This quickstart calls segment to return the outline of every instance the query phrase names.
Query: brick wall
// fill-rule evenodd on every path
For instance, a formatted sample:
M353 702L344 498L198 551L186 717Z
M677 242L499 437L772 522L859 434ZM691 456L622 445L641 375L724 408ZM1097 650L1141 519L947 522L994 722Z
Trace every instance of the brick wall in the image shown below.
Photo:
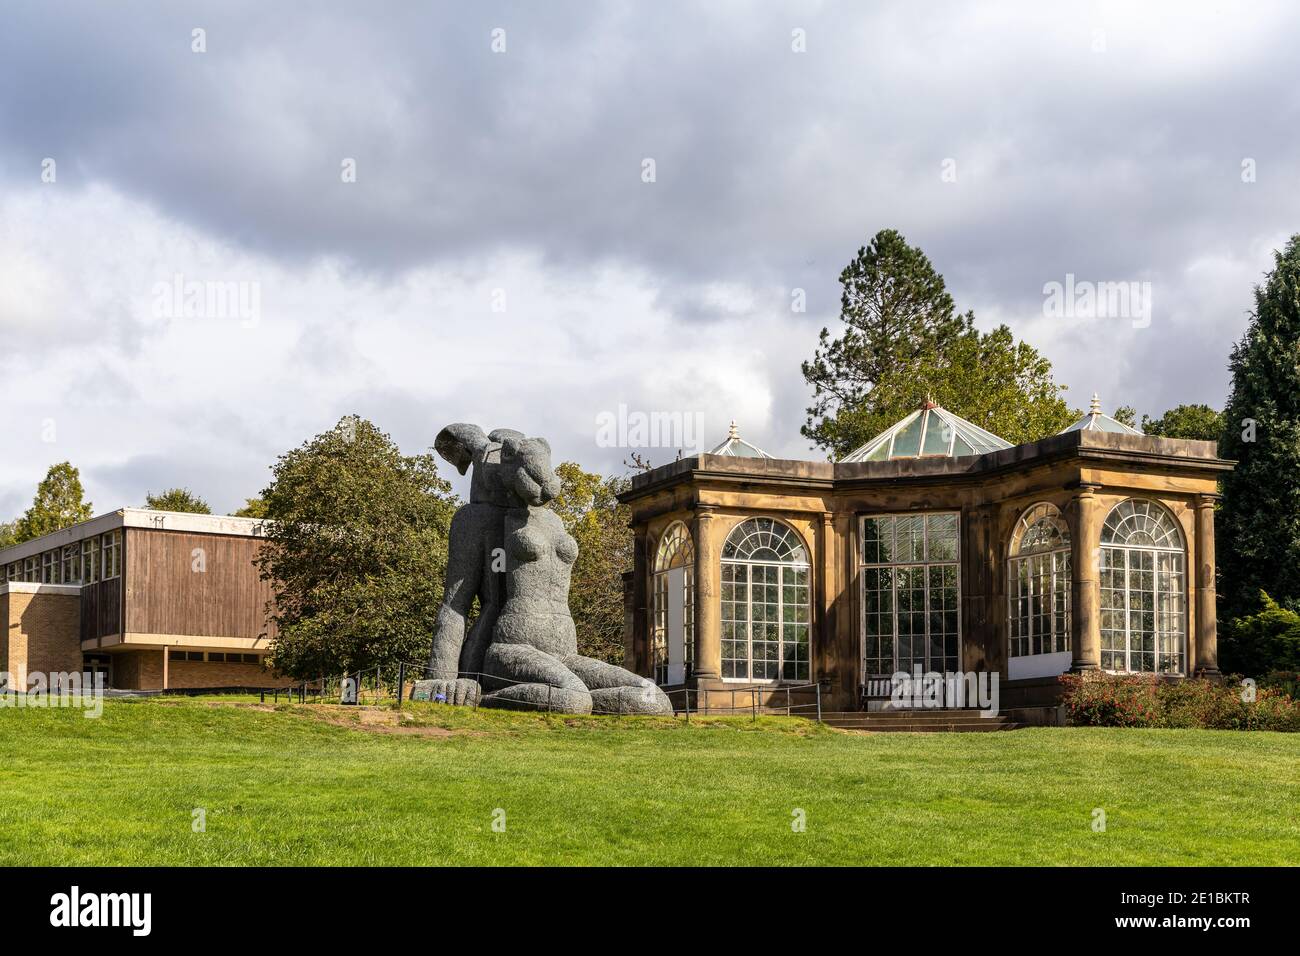
M162 649L149 649L147 650L119 652L112 655L112 668L111 683L114 688L148 690L162 688Z
M282 687L294 682L286 678L278 678L259 664L229 663L220 662L176 661L169 661L169 687L178 688L242 686L257 687Z
M26 687L27 675L32 672L54 673L82 671L82 657L79 635L80 605L77 595L10 592L5 595L0 620L5 629L4 642L5 669L12 674L16 686Z

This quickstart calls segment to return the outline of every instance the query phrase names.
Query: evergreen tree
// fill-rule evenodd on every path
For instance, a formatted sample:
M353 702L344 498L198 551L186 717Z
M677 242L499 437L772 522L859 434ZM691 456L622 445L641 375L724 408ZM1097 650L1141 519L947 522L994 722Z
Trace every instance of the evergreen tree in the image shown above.
M1263 285L1255 288L1255 309L1243 338L1233 349L1230 362L1232 381L1219 447L1221 457L1237 460L1236 469L1222 480L1223 501L1217 517L1217 554L1220 579L1221 618L1232 618L1253 612L1261 589L1285 609L1300 610L1300 235L1295 235L1275 258L1275 265Z
M79 477L79 471L68 462L53 464L39 485L32 505L17 522L15 537L19 543L57 531L93 517L92 504L84 500L84 490Z
M801 434L839 458L917 408L927 398L1016 444L1056 433L1070 423L1070 413L1051 377L1051 364L1026 343L1017 343L1006 325L982 335L974 326L972 313L958 314L943 279L920 249L909 245L898 232L889 229L880 231L841 273L843 334L834 340L823 327L813 359L802 363L802 373L815 392Z

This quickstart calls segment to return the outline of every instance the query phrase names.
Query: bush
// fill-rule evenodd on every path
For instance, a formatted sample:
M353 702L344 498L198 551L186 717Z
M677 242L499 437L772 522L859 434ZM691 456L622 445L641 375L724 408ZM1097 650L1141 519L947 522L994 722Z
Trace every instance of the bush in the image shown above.
M1171 680L1149 675L1117 675L1095 672L1087 674L1066 674L1059 679L1065 688L1064 703L1069 724L1079 726L1139 727L1300 731L1300 703L1277 686L1263 686L1256 689L1253 701L1247 698L1238 679L1220 683L1202 679Z
M1259 609L1255 613L1230 620L1225 626L1220 646L1220 661L1225 671L1239 672L1257 678L1271 671L1300 671L1300 615L1272 600L1267 593L1259 591Z

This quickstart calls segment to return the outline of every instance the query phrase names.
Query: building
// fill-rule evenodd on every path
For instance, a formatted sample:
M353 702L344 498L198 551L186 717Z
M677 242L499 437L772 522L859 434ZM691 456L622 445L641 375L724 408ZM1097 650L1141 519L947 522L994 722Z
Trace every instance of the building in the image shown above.
M1095 398L1090 413L1059 435L1017 447L930 402L838 462L777 460L741 440L736 429L715 450L640 473L620 499L631 508L635 545L634 570L626 578L626 665L670 688L686 686L716 695L754 687L779 703L784 689L819 682L826 707L843 711L863 707L882 678L901 671L997 673L1004 707L1052 704L1059 698L1059 674L1094 670L1181 675L1218 673L1215 604L1214 512L1218 477L1233 465L1217 457L1216 443L1148 437L1103 415Z
M13 687L27 688L30 673L103 671L107 687L142 690L211 687L266 687L286 684L263 666L274 628L264 613L272 592L253 563L260 547L262 523L253 519L124 508L0 551L0 618L6 626L0 638L0 670L10 673Z

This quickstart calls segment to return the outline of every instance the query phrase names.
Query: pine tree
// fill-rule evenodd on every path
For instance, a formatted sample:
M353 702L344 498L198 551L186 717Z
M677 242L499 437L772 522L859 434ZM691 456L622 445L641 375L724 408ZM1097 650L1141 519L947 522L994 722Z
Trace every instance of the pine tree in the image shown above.
M909 245L898 232L889 229L880 231L841 273L843 334L834 340L823 327L813 359L802 363L802 373L815 392L801 434L839 458L899 420L928 399L1016 444L1056 433L1071 422L1070 412L1051 377L1051 364L1026 343L1017 342L1005 324L986 334L974 328L973 313L958 314L942 277L920 249Z
M1300 235L1295 235L1281 253L1275 253L1275 268L1255 290L1255 309L1245 334L1231 353L1232 384L1219 447L1221 457L1237 460L1237 468L1223 480L1223 501L1217 517L1217 552L1220 581L1221 618L1229 619L1255 611L1261 589L1284 607L1300 611Z

